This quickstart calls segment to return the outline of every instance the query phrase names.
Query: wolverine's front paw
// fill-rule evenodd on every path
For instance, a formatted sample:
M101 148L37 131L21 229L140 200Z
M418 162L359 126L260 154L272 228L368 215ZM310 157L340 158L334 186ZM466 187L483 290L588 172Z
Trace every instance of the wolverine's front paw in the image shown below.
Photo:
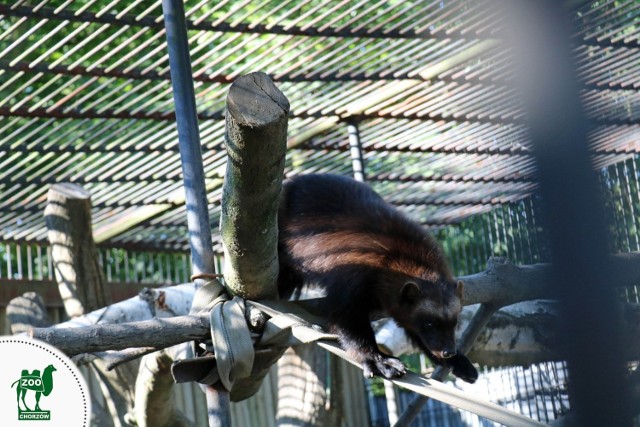
M453 375L469 383L473 383L477 380L478 376L478 372L469 359L465 356L461 354L457 354L457 355L449 359L445 359L448 366L451 367Z
M388 379L400 377L406 374L407 370L404 364L397 358L380 354L378 354L366 359L363 363L363 373L365 377L369 377L380 376Z

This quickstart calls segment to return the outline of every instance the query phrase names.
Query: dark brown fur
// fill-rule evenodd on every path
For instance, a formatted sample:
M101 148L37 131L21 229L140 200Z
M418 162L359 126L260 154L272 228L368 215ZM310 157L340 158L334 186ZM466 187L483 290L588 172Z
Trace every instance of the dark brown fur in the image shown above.
M380 375L388 378L403 375L407 370L398 359L384 355L378 350L369 319L377 313L389 316L405 329L410 337L434 362L451 367L456 375L472 383L477 377L477 371L465 356L456 354L454 332L461 306L463 284L455 282L437 242L418 224L411 221L377 195L370 187L349 178L333 175L305 175L285 182L279 212L279 249L280 267L279 288L282 297L294 297L304 288L319 288L325 295L322 309L327 315L329 324L348 353L362 364L366 375Z

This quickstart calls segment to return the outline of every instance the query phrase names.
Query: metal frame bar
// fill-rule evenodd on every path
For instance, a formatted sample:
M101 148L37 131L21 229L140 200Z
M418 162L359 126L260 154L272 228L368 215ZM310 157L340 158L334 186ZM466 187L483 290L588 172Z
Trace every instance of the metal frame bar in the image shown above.
M214 256L204 178L204 171L200 144L199 131L192 76L186 23L183 0L163 0L162 3L174 97L182 167L186 197L187 215L193 270L194 274L215 272ZM209 423L210 427L231 425L229 393L207 385L206 390Z

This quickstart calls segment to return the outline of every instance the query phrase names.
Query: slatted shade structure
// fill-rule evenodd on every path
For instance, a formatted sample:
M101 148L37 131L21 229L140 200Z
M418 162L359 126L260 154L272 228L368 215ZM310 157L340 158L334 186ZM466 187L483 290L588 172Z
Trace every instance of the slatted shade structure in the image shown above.
M443 226L528 196L535 190L534 167L517 92L510 84L511 55L500 40L503 17L493 1L353 1L271 0L195 1L185 2L211 222L217 227L226 155L224 151L224 101L231 81L254 70L268 73L291 102L287 175L320 172L353 174L347 124L358 125L367 181L384 197L427 226ZM153 0L0 0L0 241L47 241L43 213L48 185L59 182L78 182L92 193L95 239L103 245L163 250L187 249L186 213L161 2ZM637 1L569 2L578 30L573 39L585 110L594 125L590 133L594 167L603 167L636 155L640 150L640 8Z

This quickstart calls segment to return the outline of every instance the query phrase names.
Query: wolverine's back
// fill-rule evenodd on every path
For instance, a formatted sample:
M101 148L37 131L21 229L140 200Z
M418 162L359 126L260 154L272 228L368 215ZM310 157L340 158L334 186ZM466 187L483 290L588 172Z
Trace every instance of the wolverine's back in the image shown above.
M451 276L437 244L420 225L410 220L395 208L387 203L367 185L344 176L325 174L296 176L284 183L279 212L279 253L282 272L280 286L290 291L292 286L298 286L307 277L326 273L348 265L364 269L369 268L391 270L408 276L428 279L429 274ZM287 285L283 281L293 281Z

